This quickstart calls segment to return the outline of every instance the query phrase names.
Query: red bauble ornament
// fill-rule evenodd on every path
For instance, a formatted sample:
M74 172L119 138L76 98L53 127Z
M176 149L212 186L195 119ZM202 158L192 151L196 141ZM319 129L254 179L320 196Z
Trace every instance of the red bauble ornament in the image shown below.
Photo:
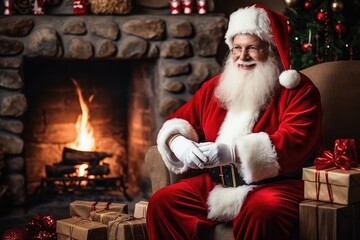
M312 8L313 4L312 1L305 1L304 3L304 7L306 10L310 10L308 9Z
M45 230L56 231L56 221L53 216L49 215L45 215L44 217L43 215L42 221L42 225Z
M303 43L302 46L302 50L305 52L310 52L312 49L312 44L310 43Z
M25 228L16 227L8 229L4 232L1 239L4 240L30 240L32 239L29 233Z
M291 34L293 32L293 28L289 21L287 21L287 29L289 34Z
M324 22L325 21L327 17L327 14L322 8L319 13L318 11L316 18L317 16L317 20L320 22Z
M54 232L50 232L43 230L41 230L34 235L34 239L49 240L56 240L56 233Z
M38 231L42 228L41 227L40 220L34 218L30 220L29 221L27 224L27 226L26 226L28 230L33 232Z
M342 35L345 33L346 29L344 25L340 22L339 22L335 24L335 30L337 34L341 36Z
M33 236L33 239L50 240L56 240L56 222L55 218L51 215L45 215L37 214L32 217L29 222L28 222L26 227L28 232Z

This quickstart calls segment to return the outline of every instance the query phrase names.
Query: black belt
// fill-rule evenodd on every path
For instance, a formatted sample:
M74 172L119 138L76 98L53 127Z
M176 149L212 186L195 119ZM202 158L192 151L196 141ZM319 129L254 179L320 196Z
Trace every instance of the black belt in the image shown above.
M209 169L209 174L213 182L219 183L223 185L225 187L236 187L242 185L246 185L246 184L239 174L236 167L232 164L228 164L230 165L224 165L212 168Z
M231 164L227 165L224 165L212 168L209 168L209 173L210 177L213 182L221 184L225 187L235 187L245 185L251 185L247 184L239 174L237 169L235 165ZM279 176L272 178L266 179L259 181L251 183L252 186L253 185L258 185L275 182L276 181L290 179L298 179L298 178L291 175L292 176Z

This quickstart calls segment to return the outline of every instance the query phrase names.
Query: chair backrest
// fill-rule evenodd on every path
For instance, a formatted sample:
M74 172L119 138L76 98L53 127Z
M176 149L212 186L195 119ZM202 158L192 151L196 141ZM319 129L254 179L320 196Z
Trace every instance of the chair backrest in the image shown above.
M335 61L315 65L301 71L303 73L309 77L319 89L321 96L323 112L323 135L325 147L332 151L335 139L348 138L354 138L357 144L357 151L359 159L360 157L360 73L360 61Z

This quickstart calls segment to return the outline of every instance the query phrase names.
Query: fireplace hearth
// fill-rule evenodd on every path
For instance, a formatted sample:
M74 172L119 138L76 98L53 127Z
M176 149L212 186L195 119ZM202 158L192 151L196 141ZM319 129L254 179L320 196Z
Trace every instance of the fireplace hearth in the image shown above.
M50 165L46 165L45 168L46 176L41 178L41 185L36 189L36 194L56 193L61 194L63 193L68 194L86 193L87 194L91 193L95 194L104 193L111 191L121 191L127 201L132 201L132 199L127 193L127 187L125 186L124 177L120 175L113 177L108 176L110 172L109 164L102 161L108 157L112 157L112 153L93 151L82 151L69 148L63 148L62 159L60 162Z
M124 174L114 171L109 172L116 174L108 177L123 176L129 195L146 190L147 173L144 167L143 160L147 147L155 144L156 135L166 116L189 99L204 81L219 71L219 65L216 59L217 49L223 38L227 21L222 15L210 14L206 15L185 15L173 16L169 15L81 16L0 16L0 145L5 148L6 170L1 176L9 191L15 205L25 203L27 194L32 194L46 176L45 165L53 165L61 159L61 153L68 142L75 137L73 133L76 118L79 111L72 101L77 98L73 91L73 97L67 97L70 91L63 86L72 85L70 77L58 78L64 70L57 67L57 63L62 62L71 66L76 63L84 64L89 72L97 71L104 76L97 79L96 86L106 78L105 65L116 65L126 73L127 79L121 78L121 74L111 81L123 81L127 84L117 90L127 96L126 103L119 101L125 106L126 118L122 123L110 122L108 130L105 123L98 125L104 135L116 128L124 144L121 150L125 154L119 159L112 158L109 163L112 167L117 161L122 167L125 160ZM30 92L36 89L41 90L52 83L42 101L48 108L46 112L32 107L39 106L33 102L40 99L38 93ZM56 95L60 95L69 111L60 111L56 107L60 104L54 100ZM36 69L42 73L52 69L51 74L39 80L39 73L31 73L40 62L46 63ZM99 111L93 115L94 119L109 114L107 109L102 112L100 105L96 105ZM108 151L103 146L95 151ZM54 157L49 158L45 151L52 153ZM114 144L117 151L120 144ZM55 133L65 137L60 139ZM116 84L109 87L116 89Z
M127 179L129 156L127 152L128 145L128 129L132 129L134 121L129 120L129 111L133 96L136 92L140 91L137 86L131 86L133 64L129 61L97 60L78 61L74 60L50 60L25 58L24 63L24 76L27 80L24 87L24 92L27 99L28 109L23 118L25 127L23 133L25 145L24 154L28 165L27 172L28 189L38 189L39 179L43 179L44 174L48 177L65 177L56 173L61 170L67 172L74 170L70 163L64 166L69 160L69 149L75 149L93 153L92 158L98 155L94 153L111 153L102 161L103 165L96 164L96 171L108 172L108 177L120 177ZM78 160L83 160L85 154L81 152ZM139 111L148 109L139 107ZM146 65L152 65L148 61ZM140 132L147 129L139 129ZM95 169L87 169L91 171Z

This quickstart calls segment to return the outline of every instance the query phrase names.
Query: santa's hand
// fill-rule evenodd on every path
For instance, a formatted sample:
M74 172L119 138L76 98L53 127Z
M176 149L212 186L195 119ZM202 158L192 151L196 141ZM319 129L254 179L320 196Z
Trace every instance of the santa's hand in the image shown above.
M183 163L191 168L200 168L200 169L204 168L204 163L208 161L208 160L204 154L197 148L197 143L194 142L180 135L179 135L172 139L169 147L176 157Z
M216 142L205 142L203 143L199 143L198 146L199 150L208 158L208 160L205 167L211 167L223 165L231 163L235 163L236 158L235 151L235 147L233 146L222 143Z

